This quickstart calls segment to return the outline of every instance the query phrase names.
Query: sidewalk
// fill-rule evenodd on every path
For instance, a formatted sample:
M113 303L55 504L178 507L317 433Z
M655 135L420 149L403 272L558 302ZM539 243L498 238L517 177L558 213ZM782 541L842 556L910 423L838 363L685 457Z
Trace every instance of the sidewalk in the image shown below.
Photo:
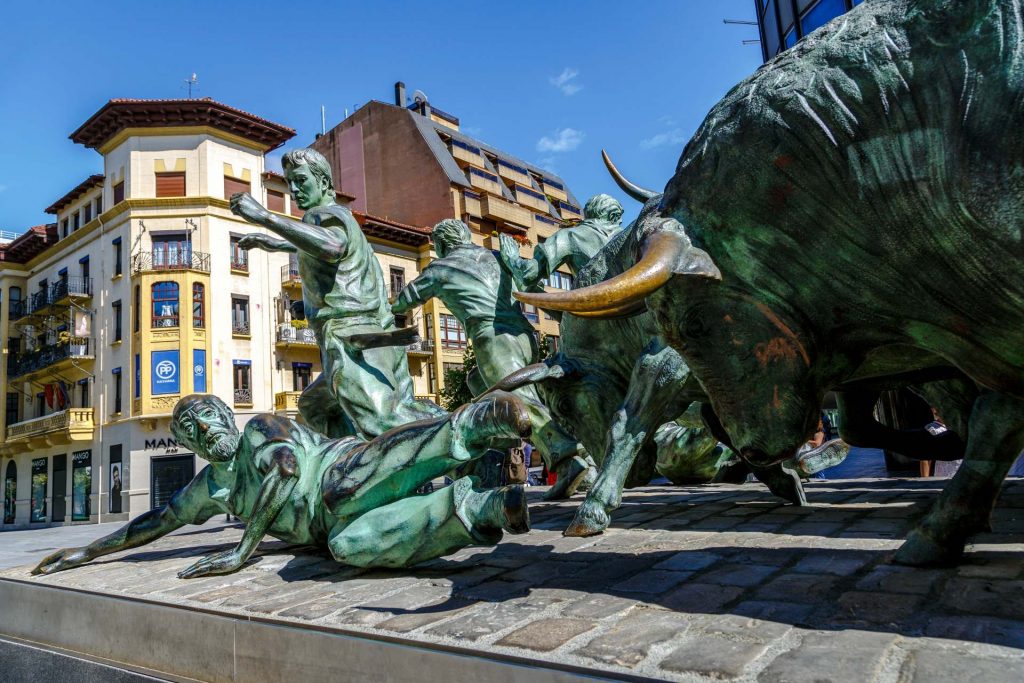
M237 526L176 535L106 562L49 577L29 579L22 569L0 572L0 577L134 598L252 620L262 619L327 632L409 643L413 647L531 663L541 668L608 678L650 678L679 681L735 679L741 681L1024 681L1024 480L1007 482L993 521L995 532L978 537L959 568L925 570L897 567L886 562L914 522L933 502L945 480L883 480L811 481L807 487L811 509L783 505L760 485L644 488L628 491L608 533L587 540L561 537L577 502L533 504L533 533L507 538L495 548L473 548L411 570L367 572L341 567L325 556L299 553L276 542L263 544L260 559L236 575L181 582L174 574L200 556L238 541ZM259 652L258 673L270 680L302 676L301 662L316 653L318 669L347 666L340 650L307 648L299 659L289 662L289 650ZM543 488L530 488L530 499L538 501ZM397 655L378 666L400 666Z

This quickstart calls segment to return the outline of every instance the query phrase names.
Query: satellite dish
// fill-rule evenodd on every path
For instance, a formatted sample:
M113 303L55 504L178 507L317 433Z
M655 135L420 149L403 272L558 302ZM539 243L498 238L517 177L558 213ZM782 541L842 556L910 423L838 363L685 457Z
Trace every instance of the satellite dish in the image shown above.
M427 95L421 90L416 89L413 93L412 98L414 103L427 103L428 99Z

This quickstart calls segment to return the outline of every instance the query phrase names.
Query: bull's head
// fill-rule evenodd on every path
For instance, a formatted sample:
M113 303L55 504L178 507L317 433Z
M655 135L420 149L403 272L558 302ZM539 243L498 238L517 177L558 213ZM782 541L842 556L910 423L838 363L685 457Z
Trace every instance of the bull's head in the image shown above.
M708 252L693 243L683 224L688 220L684 209L664 205L664 197L627 182L608 161L611 172L625 192L647 203L633 226L634 265L621 275L587 288L550 294L516 293L518 299L538 306L596 318L617 317L646 307L653 312L663 337L682 354L704 389L732 444L753 465L762 467L786 460L810 435L817 422L823 389L813 376L812 348L806 326L785 310L784 303L759 296L759 292L745 289L739 277L725 279Z

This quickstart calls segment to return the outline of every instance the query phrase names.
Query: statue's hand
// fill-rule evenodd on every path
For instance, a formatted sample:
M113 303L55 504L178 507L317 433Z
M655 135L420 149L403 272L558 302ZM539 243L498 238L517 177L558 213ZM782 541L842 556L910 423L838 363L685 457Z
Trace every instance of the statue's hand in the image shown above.
M34 575L47 575L60 571L77 567L90 561L92 558L88 556L85 548L68 548L56 552L43 559L30 573Z
M244 250L261 249L271 251L275 250L278 241L273 239L265 235L256 233L251 233L242 237L238 242L238 247Z
M502 259L509 268L512 268L515 263L520 259L520 245L510 235L504 234L500 234L499 238L500 242L500 254Z
M178 573L178 578L185 579L204 576L228 574L236 571L242 567L244 560L235 547L228 550L213 554L203 558L184 570Z
M270 216L269 211L265 208L249 193L236 193L230 197L230 207L233 213L242 217L249 222L256 223L261 223L267 220Z

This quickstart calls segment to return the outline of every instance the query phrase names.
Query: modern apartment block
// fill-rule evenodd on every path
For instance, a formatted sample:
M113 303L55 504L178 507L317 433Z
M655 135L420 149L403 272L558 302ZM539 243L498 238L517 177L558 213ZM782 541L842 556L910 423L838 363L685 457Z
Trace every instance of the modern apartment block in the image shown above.
M214 393L234 408L240 427L255 413L272 412L294 415L298 393L320 373L320 357L315 338L303 322L292 320L289 303L301 297L301 281L287 254L239 250L237 239L258 229L230 213L228 197L247 190L274 212L300 217L302 212L292 205L283 177L265 169L265 154L294 137L293 129L208 99L170 100L110 100L70 136L72 141L98 151L102 158L101 171L85 179L46 209L55 220L0 245L0 324L7 334L0 380L6 387L6 408L0 428L0 476L3 482L3 529L46 524L124 520L165 503L204 463L176 442L168 429L171 410L180 397L193 392ZM394 289L415 276L429 249L429 230L360 213L355 214L377 251ZM429 351L416 344L408 352L420 376L416 393L427 394ZM355 198L339 193L339 203L348 204Z
M796 43L799 39L836 17L850 10L865 0L754 0L761 34L761 42L763 55L765 62Z
M561 227L582 219L581 206L561 178L460 132L460 119L433 106L419 91L408 105L405 84L395 83L395 104L374 101L368 103L311 144L330 161L337 186L354 197L353 209L414 225L432 226L444 218L461 218L472 230L475 243L495 250L499 248L499 234L510 234L520 242L524 256L532 253L532 247ZM430 394L441 389L444 367L461 363L467 335L458 322L445 307L435 300L423 307L427 336L425 347L433 354L433 362L419 367L431 372L438 368L443 372L426 377ZM558 322L530 305L524 311L540 333L558 339ZM548 283L553 287L571 289L573 279L567 270L553 275ZM432 252L421 252L421 268L430 260Z

